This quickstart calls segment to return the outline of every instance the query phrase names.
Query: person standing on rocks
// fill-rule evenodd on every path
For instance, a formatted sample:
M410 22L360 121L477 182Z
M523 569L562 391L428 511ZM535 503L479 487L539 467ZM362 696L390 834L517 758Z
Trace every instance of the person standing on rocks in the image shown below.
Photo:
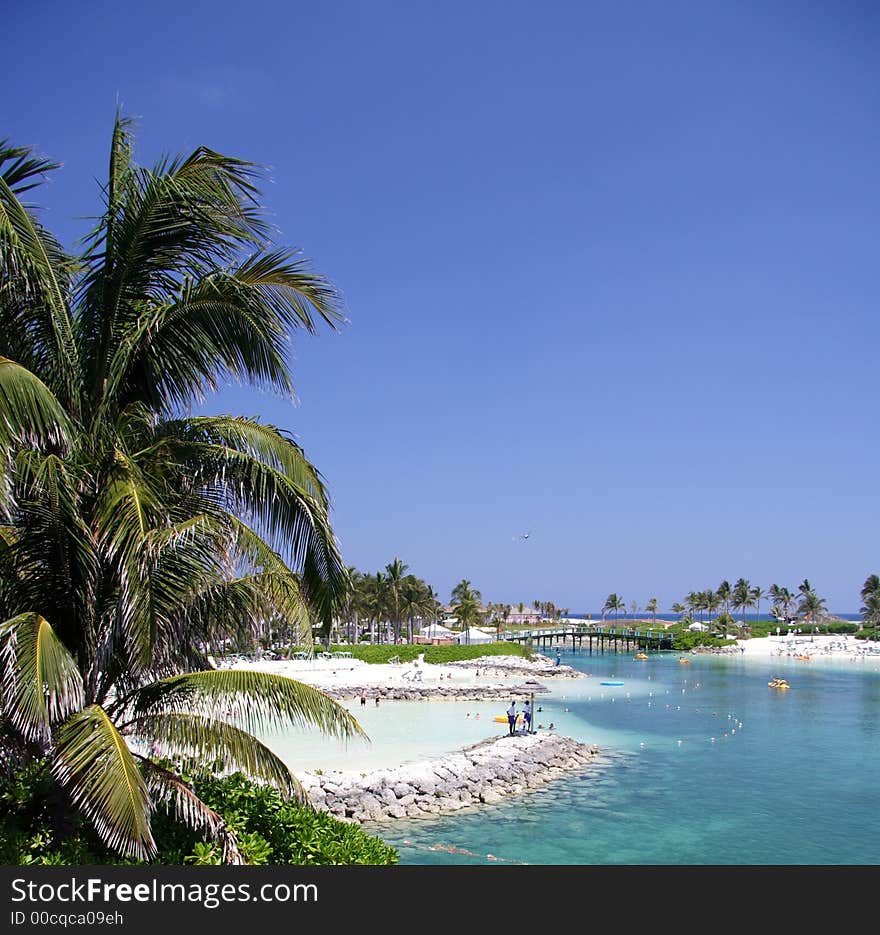
M523 714L524 720L524 726L526 733L531 733L531 721L532 715L530 702L527 700L524 704L524 710Z
M512 700L507 712L509 727L509 735L512 736L515 732L517 715L516 708L516 704L515 700Z

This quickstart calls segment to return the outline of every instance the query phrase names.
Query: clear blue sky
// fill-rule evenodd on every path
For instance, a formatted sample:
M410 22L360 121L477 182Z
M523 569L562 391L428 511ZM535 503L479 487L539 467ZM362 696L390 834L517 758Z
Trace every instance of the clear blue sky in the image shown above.
M115 105L141 119L136 156L142 163L201 144L272 166L264 197L284 243L296 246L343 291L348 327L294 342L299 406L239 390L224 391L208 408L258 415L293 431L330 484L334 525L347 563L374 572L398 555L444 597L464 577L494 601L551 600L576 612L597 611L610 591L641 605L656 595L664 609L690 591L745 576L754 584L795 586L806 576L837 612L857 611L862 581L880 570L878 542L878 244L880 240L880 12L870 2L546 2L110 3L7 3L2 44L7 77L0 134L65 162L40 195L47 222L71 245L97 210Z

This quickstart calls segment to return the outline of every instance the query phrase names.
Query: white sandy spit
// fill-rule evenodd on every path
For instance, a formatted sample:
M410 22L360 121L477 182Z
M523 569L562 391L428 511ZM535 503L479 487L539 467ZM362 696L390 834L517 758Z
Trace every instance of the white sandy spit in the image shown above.
M852 662L869 662L880 663L880 646L876 643L858 639L851 635L815 635L802 633L785 636L774 636L737 640L737 648L742 654L744 658L762 660L781 658L809 660L836 660Z
M477 690L510 688L523 685L527 680L545 680L568 677L584 677L569 666L558 666L542 655L531 661L518 656L494 656L466 662L438 664L425 663L422 659L410 663L390 664L369 664L357 659L261 660L249 658L236 660L227 666L281 674L325 690L338 690L356 687L373 688L454 689L465 688Z

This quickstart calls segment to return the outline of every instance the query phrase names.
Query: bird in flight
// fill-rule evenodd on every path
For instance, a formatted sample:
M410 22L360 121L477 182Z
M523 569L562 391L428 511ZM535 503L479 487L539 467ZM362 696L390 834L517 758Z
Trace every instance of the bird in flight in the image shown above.
M518 536L513 537L513 541L521 541L528 540L532 535L531 531L528 531L523 534Z

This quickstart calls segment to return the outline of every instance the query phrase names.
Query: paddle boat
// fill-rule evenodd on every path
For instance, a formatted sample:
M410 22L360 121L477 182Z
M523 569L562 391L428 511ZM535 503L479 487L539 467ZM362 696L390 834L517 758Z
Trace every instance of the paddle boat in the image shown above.
M791 688L787 680L780 678L775 678L768 682L768 687L769 687L781 690L787 690Z
M680 664L690 664L691 661L688 659L683 657L678 660Z
M637 660L646 660L649 658L647 654L642 652L638 652L634 658Z

